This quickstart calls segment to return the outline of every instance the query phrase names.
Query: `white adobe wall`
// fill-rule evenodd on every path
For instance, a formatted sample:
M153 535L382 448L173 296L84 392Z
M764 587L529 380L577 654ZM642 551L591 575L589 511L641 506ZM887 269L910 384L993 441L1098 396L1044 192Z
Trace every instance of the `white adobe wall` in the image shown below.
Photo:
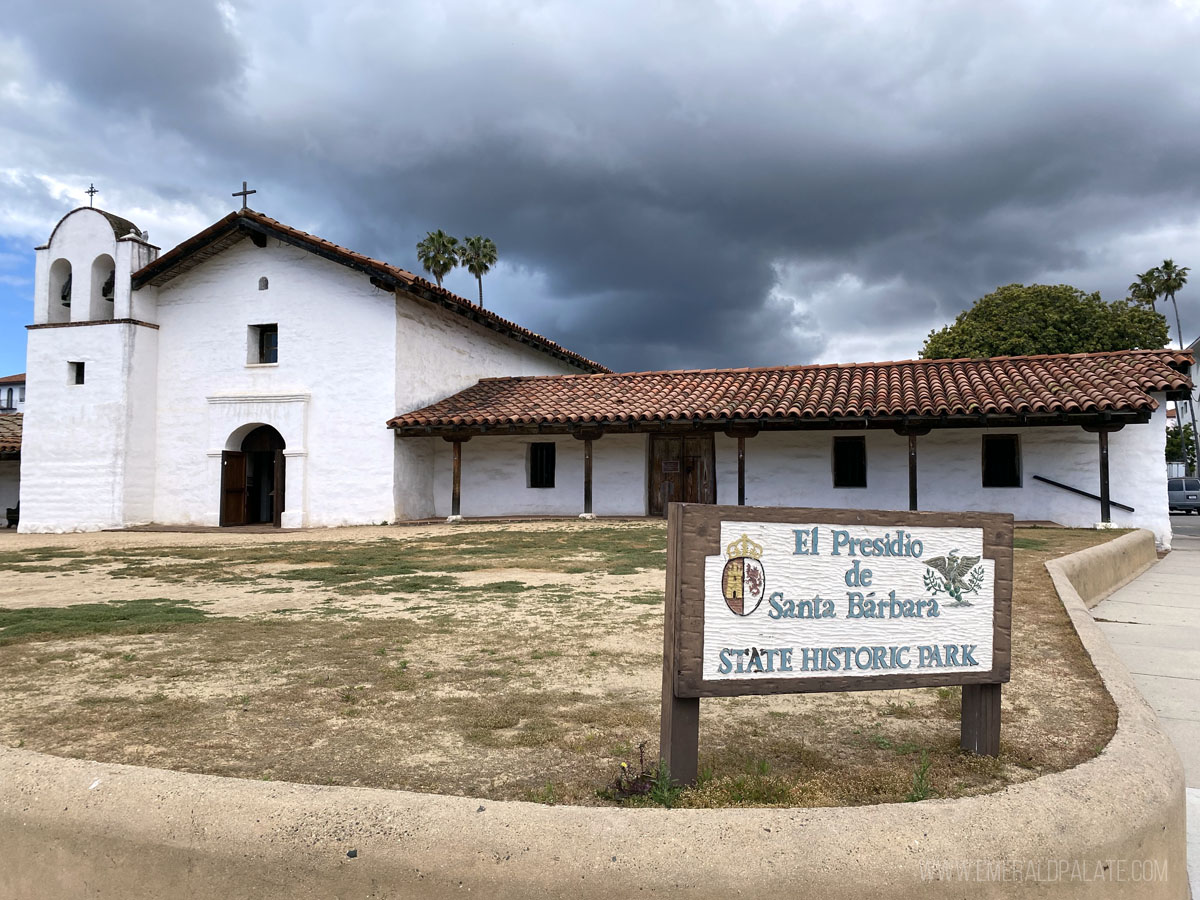
M137 325L112 323L28 331L27 386L36 401L29 405L23 423L22 456L22 532L57 532L100 530L148 520L147 488L146 435L153 431L153 420L147 417L144 402L131 400L131 394L152 389L157 331ZM126 508L126 471L144 483L130 491L138 518L129 518ZM70 376L69 362L85 363L84 385L74 384Z
M154 248L140 241L118 241L108 220L94 209L73 210L58 224L47 246L37 251L34 299L34 323L53 326L29 331L26 379L30 398L22 432L22 532L54 532L96 530L148 521L151 515L153 484L154 385L157 332L152 328L112 322L118 306L128 306L129 272L153 256ZM69 261L72 279L71 308L62 307L51 274ZM114 302L102 299L101 285L115 269ZM74 384L68 363L85 363L84 385Z
M142 326L128 325L106 326L121 329L133 339L125 352L125 368L122 374L125 385L125 428L123 496L123 525L150 523L154 518L157 418L157 361L160 331Z
M1045 520L1076 527L1090 527L1100 520L1099 503L1033 480L1035 473L1097 494L1099 489L1097 437L1075 426L1013 429L946 429L918 438L918 489L921 510L974 510L1010 512L1019 520ZM898 509L908 508L907 440L889 430L857 431L765 432L746 440L747 505ZM464 516L515 514L576 514L582 511L582 443L570 437L483 437L463 444L461 508ZM1151 529L1161 544L1170 547L1171 534L1161 462L1164 450L1162 406L1148 425L1132 425L1110 436L1110 479L1113 499L1136 508L1134 514L1113 508L1114 525ZM645 515L648 437L608 435L594 443L594 511L601 515ZM982 488L982 436L987 433L1020 435L1023 487L1019 488ZM862 489L832 487L832 441L837 434L866 436L869 487ZM556 487L552 490L526 488L526 444L539 439L556 441ZM736 439L715 435L718 504L737 503ZM451 453L442 439L412 439L429 441L436 459L435 500L437 515L448 515L451 499Z
M918 438L918 501L922 510L975 510L1013 513L1018 520L1044 520L1075 527L1090 527L1100 520L1099 503L1032 479L1034 473L1097 494L1099 489L1098 437L1075 426L1011 429L943 429ZM747 504L859 508L908 509L907 439L885 430L861 432L762 433L746 442ZM1159 543L1169 547L1171 534L1162 470L1164 405L1159 395L1160 407L1148 425L1131 425L1110 436L1110 482L1112 499L1136 508L1134 514L1112 508L1113 523L1120 527L1144 527L1154 532ZM982 488L982 434L1020 435L1022 488ZM837 435L866 434L869 488L862 489L832 487L832 438ZM717 435L718 502L736 502L736 440Z
M7 509L18 506L20 483L20 460L0 460L0 513ZM4 527L7 522L0 522L0 527Z
M393 479L395 438L385 423L396 413L394 296L374 288L363 274L270 239L264 249L245 239L159 289L157 308L160 331L155 521L212 525L219 523L220 450L238 448L242 434L230 437L246 424L270 424L284 436L287 462L285 526L330 526L390 521L394 515ZM279 324L279 362L275 365L247 365L248 325ZM268 277L268 290L257 289L261 276Z
M580 373L579 368L503 336L430 303L399 297L397 301L396 334L396 414L418 409L475 384L479 379L488 377ZM431 448L432 441L424 438L397 438L395 442L395 517L399 520L445 515L434 477L433 457L439 455L449 459L449 446L439 438L435 442L443 446ZM582 474L578 496L582 497ZM467 515L482 515L491 513L463 513Z
M477 437L462 445L461 513L465 516L522 515L577 515L583 512L583 441L564 435ZM647 436L609 434L593 442L593 512L598 515L640 516L646 514ZM434 494L436 516L450 515L452 488L452 450L442 438L414 438L432 443L436 460ZM527 446L535 441L556 443L555 488L528 488Z
M1099 456L1097 436L1072 427L1004 431L1021 435L1023 485L1022 489L981 488L979 432L961 435L942 431L919 439L919 489L922 508L958 508L1013 512L1019 520L1048 520L1075 527L1090 527L1101 520L1098 502L1031 479L1034 473L1095 494L1099 494ZM1113 507L1112 520L1117 527L1141 527L1153 531L1160 546L1171 547L1171 532L1163 467L1165 447L1163 398L1159 395L1160 407L1148 425L1130 425L1109 437L1111 499L1135 508L1134 514ZM929 446L934 452L923 452Z

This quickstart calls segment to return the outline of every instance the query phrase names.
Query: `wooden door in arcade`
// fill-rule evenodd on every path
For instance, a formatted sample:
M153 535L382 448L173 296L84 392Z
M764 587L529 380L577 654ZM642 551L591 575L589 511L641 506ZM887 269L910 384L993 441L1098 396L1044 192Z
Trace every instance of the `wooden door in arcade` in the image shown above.
M649 515L665 516L667 503L674 502L716 503L714 439L712 433L695 435L652 435L650 448Z

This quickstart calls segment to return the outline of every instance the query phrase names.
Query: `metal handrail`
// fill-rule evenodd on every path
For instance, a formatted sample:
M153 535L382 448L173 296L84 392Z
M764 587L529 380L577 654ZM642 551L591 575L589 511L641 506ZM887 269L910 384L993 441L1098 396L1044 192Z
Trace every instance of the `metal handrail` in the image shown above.
M1033 479L1059 488L1100 502L1101 496L1053 480L1039 475L1032 475ZM1118 502L1114 500L1110 500L1111 506L1130 512L1135 512L1135 508Z

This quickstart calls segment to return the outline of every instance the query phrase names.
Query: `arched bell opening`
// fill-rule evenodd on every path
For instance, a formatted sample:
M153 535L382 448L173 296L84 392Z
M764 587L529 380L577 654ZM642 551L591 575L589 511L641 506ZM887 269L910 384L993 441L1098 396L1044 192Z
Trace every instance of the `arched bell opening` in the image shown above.
M269 424L246 425L232 433L222 456L222 483L220 524L224 526L271 524L280 528L284 506L286 487L285 441L278 431Z
M90 295L88 321L110 320L114 318L115 276L115 263L112 257L107 254L102 254L93 261L91 268Z
M47 321L51 323L62 323L69 322L71 317L72 289L72 268L70 262L64 258L59 258L51 264L49 276L49 301Z

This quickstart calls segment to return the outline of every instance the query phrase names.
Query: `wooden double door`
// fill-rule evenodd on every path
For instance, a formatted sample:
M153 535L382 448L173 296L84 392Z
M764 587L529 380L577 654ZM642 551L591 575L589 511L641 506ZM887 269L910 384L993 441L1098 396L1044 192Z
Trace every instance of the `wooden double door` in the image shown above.
M271 524L280 528L284 509L286 468L283 439L274 428L264 425L249 433L237 451L223 451L220 520L220 526L234 526L252 524Z
M663 516L668 502L716 503L716 493L714 440L712 433L693 435L652 435L650 441L649 514Z

